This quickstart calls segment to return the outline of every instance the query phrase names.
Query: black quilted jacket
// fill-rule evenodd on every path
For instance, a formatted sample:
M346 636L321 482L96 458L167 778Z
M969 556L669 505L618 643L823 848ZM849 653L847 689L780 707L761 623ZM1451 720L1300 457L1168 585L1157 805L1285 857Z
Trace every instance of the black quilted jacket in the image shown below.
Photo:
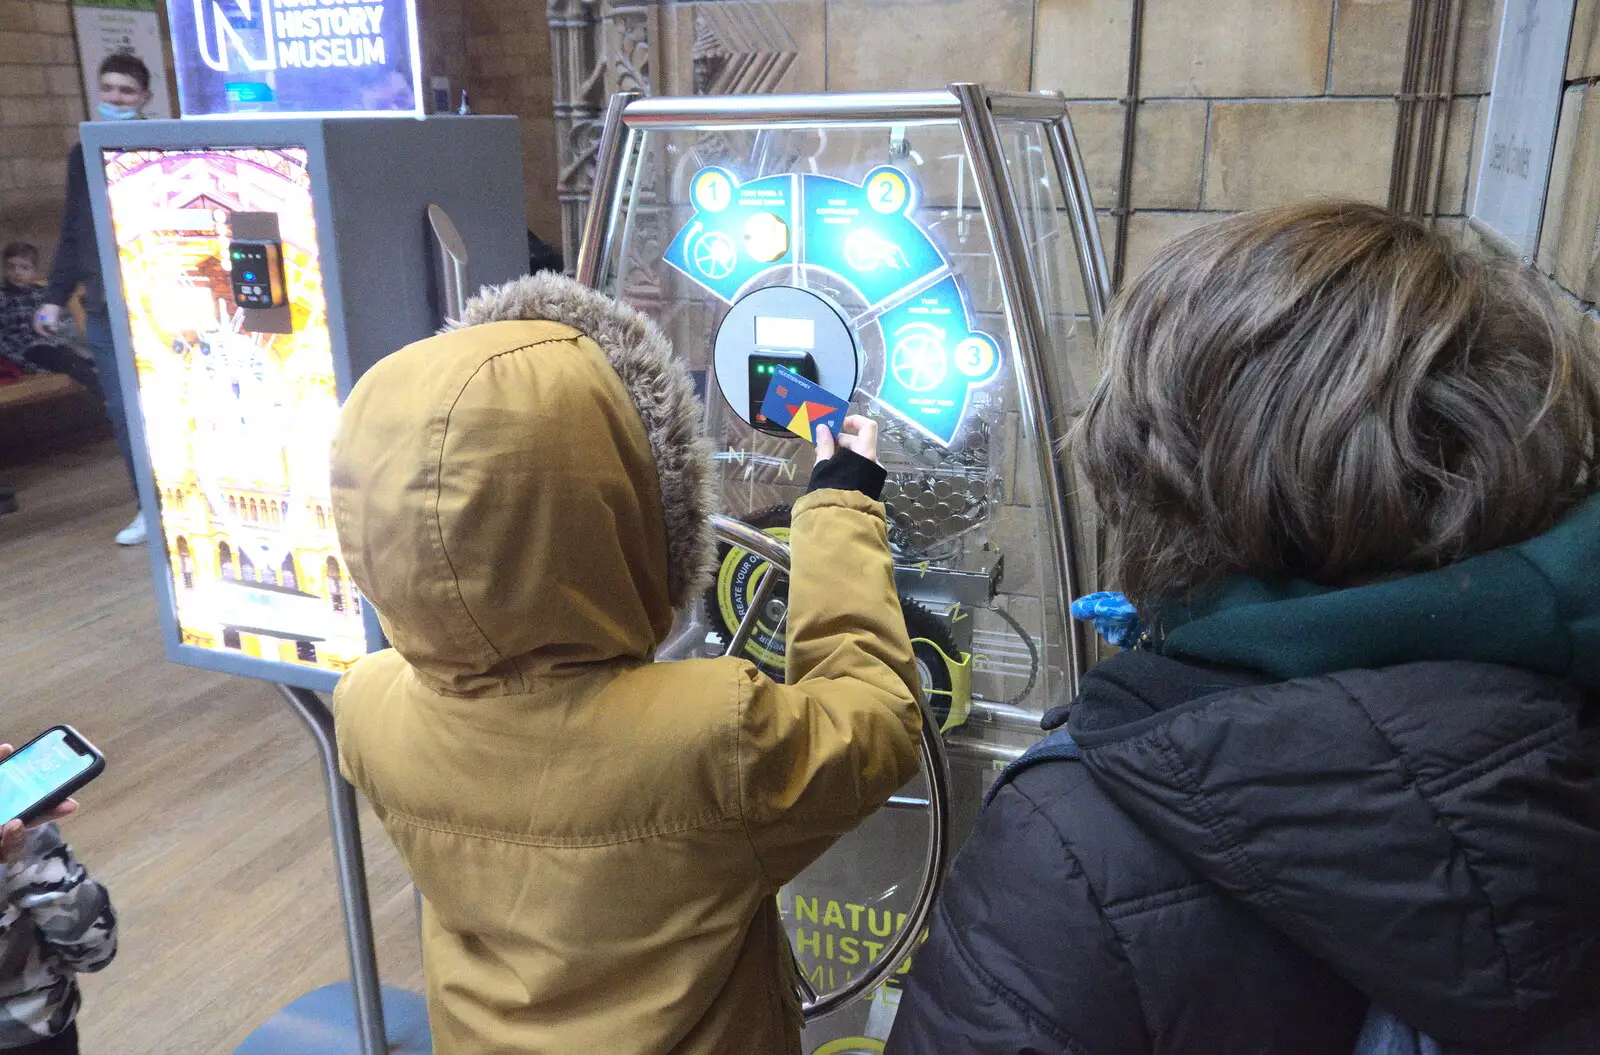
M1067 727L1082 756L1023 770L993 798L955 864L926 944L917 952L887 1054L1172 1055L1349 1055L1373 1000L1452 1050L1600 1054L1600 573L1600 503L1593 502L1554 544L1521 548L1410 581L1323 596L1308 609L1306 592L1221 613L1236 622L1177 635L1169 654L1130 652L1087 675ZM1246 665L1202 663L1195 655L1209 630L1212 653L1234 649L1251 617L1276 640ZM1412 662L1341 665L1364 654L1388 659L1408 632L1394 620L1422 621ZM1522 664L1503 662L1511 646L1528 650ZM1328 644L1340 624L1346 641Z

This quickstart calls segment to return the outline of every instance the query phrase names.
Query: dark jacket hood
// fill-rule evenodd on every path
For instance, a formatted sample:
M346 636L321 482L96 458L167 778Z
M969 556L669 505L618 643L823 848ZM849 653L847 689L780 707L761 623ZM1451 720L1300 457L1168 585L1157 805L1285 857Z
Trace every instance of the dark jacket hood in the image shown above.
M1164 616L1159 651L1168 656L1258 670L1285 679L1355 668L1374 668L1415 661L1459 659L1511 665L1548 673L1590 688L1600 687L1600 493L1577 505L1556 527L1525 542L1460 561L1443 569L1358 588L1334 589L1305 582L1271 583L1244 577L1231 579L1189 608Z
M1069 727L1097 783L1155 839L1376 1001L1442 1043L1476 1048L1521 1043L1593 1008L1600 989L1600 636L1600 501L1592 500L1546 536L1432 574L1346 591L1287 590L1234 582L1227 598L1165 637L1163 652L1129 652L1089 672Z

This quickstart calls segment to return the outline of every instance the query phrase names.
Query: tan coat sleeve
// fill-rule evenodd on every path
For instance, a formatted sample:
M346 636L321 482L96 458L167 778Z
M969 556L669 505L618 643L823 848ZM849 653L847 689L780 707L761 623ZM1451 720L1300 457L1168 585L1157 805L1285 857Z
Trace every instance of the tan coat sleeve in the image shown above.
M854 492L824 490L805 497L794 508L791 539L793 570L789 591L788 685L780 685L749 668L740 719L740 793L746 825L765 873L774 886L787 882L879 807L918 771L921 720L917 668L897 597L882 505Z

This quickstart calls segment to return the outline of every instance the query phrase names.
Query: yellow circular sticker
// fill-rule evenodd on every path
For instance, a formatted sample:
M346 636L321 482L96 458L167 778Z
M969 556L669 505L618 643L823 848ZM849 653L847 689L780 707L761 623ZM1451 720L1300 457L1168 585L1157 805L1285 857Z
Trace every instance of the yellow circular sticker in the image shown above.
M888 170L878 172L870 177L865 188L869 205L876 212L887 215L897 213L903 210L909 197L909 186L904 176L897 171Z
M733 186L732 182L726 173L716 169L708 169L698 174L694 181L692 193L695 203L701 208L709 212L719 212L731 205Z
M751 258L763 263L770 263L778 260L788 252L790 240L789 227L782 219L771 213L757 213L746 221L743 232L743 238L746 251Z

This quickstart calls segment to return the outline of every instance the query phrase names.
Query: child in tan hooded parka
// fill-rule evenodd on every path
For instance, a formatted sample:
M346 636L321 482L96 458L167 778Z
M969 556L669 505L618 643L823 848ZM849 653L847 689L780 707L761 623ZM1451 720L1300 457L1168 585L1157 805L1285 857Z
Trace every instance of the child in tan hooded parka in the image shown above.
M334 696L343 773L368 795L424 897L425 968L435 1051L442 1055L798 1052L800 1022L792 988L792 960L772 895L917 772L917 672L895 593L871 422L853 418L837 454L823 441L811 492L794 507L788 686L735 659L653 663L679 605L697 596L713 558L709 449L697 433L701 412L685 372L651 322L609 299L560 277L541 274L479 295L456 329L405 348L377 364L355 387L343 413L332 459L336 522L352 577L379 614L393 648L362 659Z

